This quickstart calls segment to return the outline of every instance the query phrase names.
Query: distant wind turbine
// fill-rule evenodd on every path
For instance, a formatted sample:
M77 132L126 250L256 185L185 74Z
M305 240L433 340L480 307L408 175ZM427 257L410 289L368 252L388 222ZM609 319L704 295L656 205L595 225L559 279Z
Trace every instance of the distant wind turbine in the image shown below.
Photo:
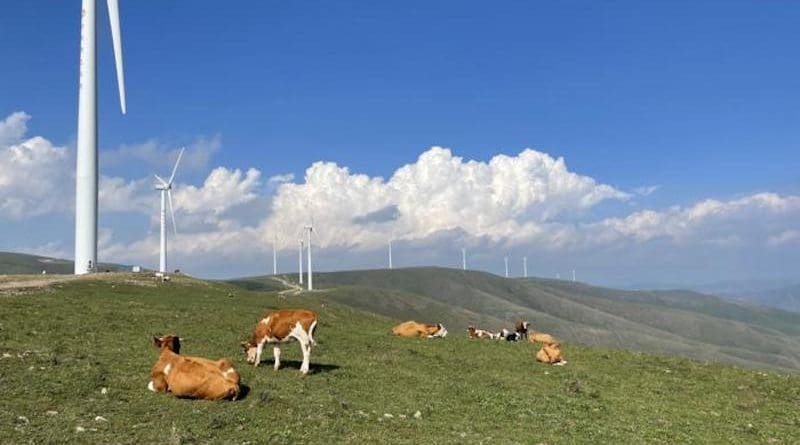
M166 208L168 203L174 234L177 235L177 232L171 191L179 163L186 148L182 148L178 156L170 177L168 181L166 181L157 175L154 175L159 182L155 188L161 192L160 223L160 256L159 271L162 273L167 273L167 240L166 217Z
M274 235L272 248L273 246L273 275L277 275L277 235Z
M464 248L461 249L462 253L462 270L466 270L467 269L466 258L466 249Z
M572 271L572 281L575 282L576 280L576 272L574 268Z
M388 260L388 266L390 270L393 269L392 252L392 239L390 238L388 242L388 255L389 253Z
M96 0L82 0L81 21L78 121L76 167L75 237L74 274L79 275L94 272L97 266L98 189L98 145L97 141L98 129L97 100L97 40ZM122 114L126 114L126 102L118 0L108 0L107 2L114 53L121 110Z
M508 262L508 258L507 255L504 259L505 263L505 277L508 278L509 276Z
M305 227L307 231L307 264L308 276L307 289L312 292L313 289L312 261L312 253L311 238L313 230L313 223Z
M524 275L522 275L526 278L528 277L527 260L527 256L523 257L523 269Z

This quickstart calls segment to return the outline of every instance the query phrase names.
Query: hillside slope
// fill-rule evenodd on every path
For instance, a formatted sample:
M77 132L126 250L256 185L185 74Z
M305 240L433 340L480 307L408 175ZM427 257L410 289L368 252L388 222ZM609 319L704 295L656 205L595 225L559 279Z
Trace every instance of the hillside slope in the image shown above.
M800 315L778 310L737 305L717 297L684 291L662 291L644 292L615 290L556 280L538 279L507 279L483 272L436 268L411 268L406 269L321 273L314 275L317 286L329 289L338 302L393 318L412 318L449 323L451 332L461 333L470 322L492 329L511 326L519 318L531 320L535 329L553 333L566 340L591 345L678 355L754 367L800 369ZM268 277L238 280L250 283L275 283ZM297 278L288 275L281 278L290 281Z
M0 292L0 430L3 443L396 443L401 444L526 443L799 443L800 423L795 406L800 402L800 375L742 369L675 358L565 344L566 367L540 365L533 360L535 348L528 344L469 340L456 332L442 340L401 339L388 334L394 320L340 304L331 290L298 293L254 292L216 282L206 282L179 276L165 284L141 274L100 274L21 292ZM246 386L246 395L236 402L218 403L183 400L145 390L157 354L150 337L157 333L177 333L184 338L182 353L211 357L232 356ZM320 313L310 376L299 375L300 350L295 343L283 348L283 369L274 372L269 359L259 368L245 364L239 344L248 334L264 310L281 307L307 307Z
M70 274L74 273L74 262L70 260L59 259L41 256L10 252L0 252L0 275L36 274L40 274L44 271L49 274ZM100 263L98 269L101 271L109 270L114 272L126 270L130 270L129 266L107 263Z

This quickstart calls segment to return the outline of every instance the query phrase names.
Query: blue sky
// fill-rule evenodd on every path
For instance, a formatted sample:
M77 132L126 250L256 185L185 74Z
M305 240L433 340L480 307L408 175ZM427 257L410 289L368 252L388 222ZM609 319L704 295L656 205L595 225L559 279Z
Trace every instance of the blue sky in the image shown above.
M352 172L388 178L401 166L413 163L431 146L447 147L463 159L487 162L499 153L515 156L527 147L565 160L569 171L630 194L638 187L659 186L652 194L625 199L610 198L559 218L560 223L594 222L647 209L663 212L673 206L688 208L709 197L725 203L766 191L787 198L799 194L800 63L797 56L800 3L751 1L685 2L446 2L252 2L235 6L209 2L121 1L129 115L119 115L105 2L99 2L99 86L101 151L113 152L154 140L160 149L217 137L208 161L181 172L181 180L199 187L213 168L258 169L261 175L258 200L267 208L272 200L268 177L292 173L300 184L307 168L316 161L332 161ZM1 71L0 120L19 110L28 114L26 137L37 135L73 151L76 131L79 1L17 2L5 6L0 22L0 52L5 62ZM60 252L71 252L71 228L56 238L51 234L71 218L63 211L0 221L14 236L0 248L27 248L61 242ZM120 242L134 242L155 230L146 214L104 213L101 225L111 226ZM153 163L129 161L106 163L101 155L102 174L134 181L152 173ZM741 256L754 251L749 247L721 254L738 265L714 278L742 272ZM651 280L702 280L678 270L666 278L654 273ZM788 251L762 252L769 264L786 262ZM781 219L774 237L800 229ZM270 217L237 209L236 221ZM621 272L611 282L635 281ZM215 267L206 263L195 270L205 274ZM476 239L489 232L475 231Z

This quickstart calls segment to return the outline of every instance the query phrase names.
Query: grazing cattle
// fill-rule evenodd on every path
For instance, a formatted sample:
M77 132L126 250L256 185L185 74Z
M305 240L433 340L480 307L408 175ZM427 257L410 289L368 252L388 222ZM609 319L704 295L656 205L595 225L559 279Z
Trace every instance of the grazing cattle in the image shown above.
M300 345L303 356L303 360L300 370L302 374L308 374L309 370L311 350L312 345L317 345L313 337L317 324L317 314L309 310L298 309L300 310L280 310L269 313L257 323L249 341L241 342L248 361L256 366L260 364L264 345L268 343L277 344L297 340ZM274 355L274 369L278 370L280 366L280 347L276 345L273 349Z
M404 337L444 338L448 332L444 326L440 323L434 324L429 324L419 323L415 321L406 321L395 326L392 330L393 334Z
M482 329L476 329L474 326L470 325L467 330L468 330L468 338L476 338L483 339L481 338L490 339L502 339L501 333L494 333L490 331Z
M528 336L528 340L532 343L540 343L544 344L553 343L557 343L557 340L552 336L548 334L534 331L530 331Z
M560 345L559 343L547 343L537 352L536 356L536 360L543 363L561 366L567 363L561 356Z
M528 332L530 325L531 324L527 321L520 320L516 322L515 331L519 334L519 338L527 338L528 336Z
M179 356L180 346L180 341L178 337L172 336L154 336L153 340L156 347L160 349L159 359L151 370L151 380L148 385L148 389L155 392L171 392L178 397L196 398L209 400L236 399L240 392L240 376L229 359L211 360L199 357Z

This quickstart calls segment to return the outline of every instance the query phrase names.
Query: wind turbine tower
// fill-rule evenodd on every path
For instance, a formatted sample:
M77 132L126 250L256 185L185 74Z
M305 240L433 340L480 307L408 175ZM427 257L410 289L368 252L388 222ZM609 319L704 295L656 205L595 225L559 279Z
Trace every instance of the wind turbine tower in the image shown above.
M390 270L393 269L392 254L392 239L390 239L388 243L388 249L389 255L388 259L389 259L388 265Z
M303 249L304 245L302 239L300 239L299 242L299 249L298 264L299 284L302 285L303 283Z
M466 249L464 248L461 249L462 253L462 270L466 270L467 269L466 258Z
M312 260L311 254L312 252L311 241L312 232L314 226L310 225L305 227L307 231L307 262L308 278L307 287L308 291L313 291Z
M273 275L277 275L277 235L275 235L273 241L273 246L272 244L273 250Z
M505 277L508 278L509 276L508 262L508 258L507 255L504 259L505 265Z
M96 0L82 0L81 21L79 92L76 170L75 233L75 247L74 270L75 275L90 273L96 270L97 264L98 184L98 146L97 142L98 128L97 101L97 46L96 37L97 27L96 12L97 8ZM126 114L126 104L118 0L107 0L115 60L121 110L122 114Z
M576 272L574 268L572 271L572 282L575 282L576 280Z
M177 236L177 232L171 191L178 166L184 152L186 148L182 148L178 156L170 177L168 181L166 181L157 175L154 175L159 182L155 188L161 192L160 223L160 256L159 271L163 274L167 273L167 243L166 212L168 202L174 232Z
M523 257L523 271L524 275L522 275L526 278L528 277L527 262L527 256Z

